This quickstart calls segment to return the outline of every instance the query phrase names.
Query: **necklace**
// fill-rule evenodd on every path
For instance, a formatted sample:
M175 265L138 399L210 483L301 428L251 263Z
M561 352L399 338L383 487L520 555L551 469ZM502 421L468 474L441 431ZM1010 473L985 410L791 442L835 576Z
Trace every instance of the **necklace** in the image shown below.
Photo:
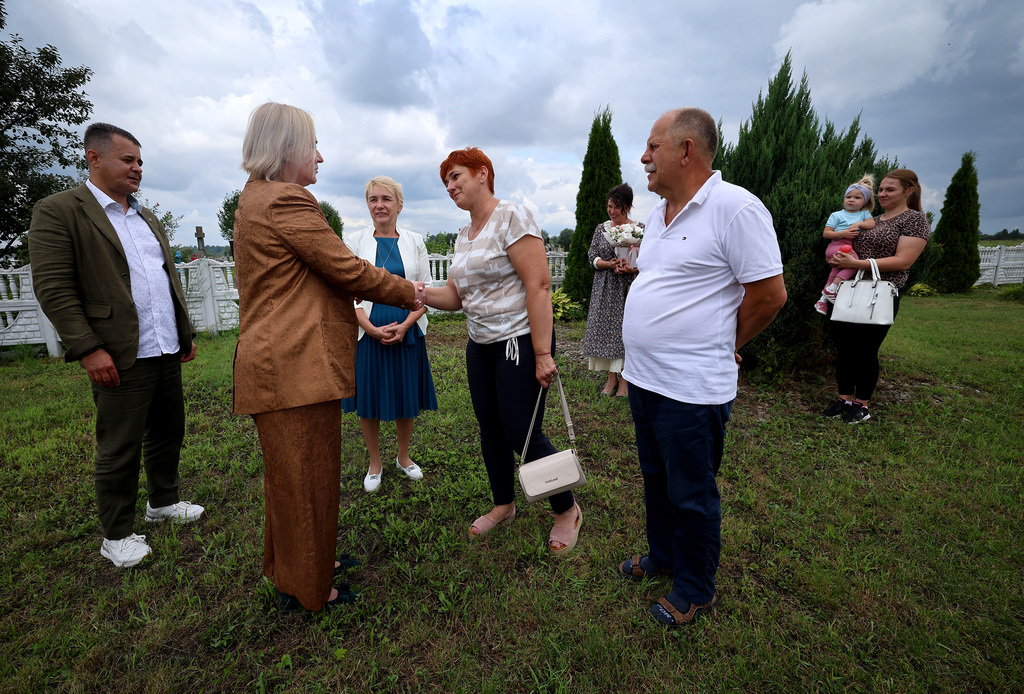
M492 202L489 206L490 208L482 218L483 220L479 227L479 228L474 229L474 224L471 219L470 229L467 235L469 241L473 241L480 233L490 220L490 218L500 201L498 198L492 198Z
M382 238L395 238L395 243L390 245L387 256L379 267L386 269L386 266L389 259L394 250L397 246L398 240L397 242L397 237L375 237L379 239ZM377 254L380 255L379 244L378 242L378 249Z

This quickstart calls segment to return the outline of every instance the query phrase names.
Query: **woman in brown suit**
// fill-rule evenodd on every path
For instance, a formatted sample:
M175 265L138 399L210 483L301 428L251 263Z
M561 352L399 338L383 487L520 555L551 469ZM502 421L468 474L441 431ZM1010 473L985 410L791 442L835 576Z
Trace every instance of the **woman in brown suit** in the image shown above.
M265 464L265 513L264 574L275 582L282 607L314 610L356 598L347 588L333 590L340 484L341 399L353 396L357 329L353 297L415 310L422 306L422 292L416 292L412 284L356 257L332 230L307 186L316 182L319 155L312 117L301 109L271 101L252 112L243 144L243 168L251 175L239 199L234 233L240 326L234 366L234 411L253 416L258 432Z

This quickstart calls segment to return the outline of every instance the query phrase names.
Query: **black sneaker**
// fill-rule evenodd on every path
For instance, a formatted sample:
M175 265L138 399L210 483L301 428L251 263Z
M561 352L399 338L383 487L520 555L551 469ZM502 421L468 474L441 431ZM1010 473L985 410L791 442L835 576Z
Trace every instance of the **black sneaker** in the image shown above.
M862 404L854 401L842 415L843 422L849 424L854 424L866 421L871 417L867 407Z
M838 398L838 400L822 412L821 415L827 418L839 418L850 406L843 400Z

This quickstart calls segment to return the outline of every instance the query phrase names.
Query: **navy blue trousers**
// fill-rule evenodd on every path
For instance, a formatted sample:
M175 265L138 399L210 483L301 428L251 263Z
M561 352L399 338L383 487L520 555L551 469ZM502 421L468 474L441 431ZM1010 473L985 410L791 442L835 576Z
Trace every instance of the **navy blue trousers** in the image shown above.
M715 592L715 580L721 548L721 503L716 478L723 455L726 427L731 412L732 402L720 405L696 405L680 402L630 383L629 397L635 428L638 453L644 484L649 549L651 557L659 569L671 569L673 577L673 590L668 596L669 601L685 612L692 603L698 605L710 602Z

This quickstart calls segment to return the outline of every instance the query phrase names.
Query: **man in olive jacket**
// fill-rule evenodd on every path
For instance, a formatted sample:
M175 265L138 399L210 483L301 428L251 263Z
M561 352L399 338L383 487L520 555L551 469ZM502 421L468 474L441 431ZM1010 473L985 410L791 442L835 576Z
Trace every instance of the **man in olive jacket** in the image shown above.
M141 458L145 465L148 496L146 520L188 522L199 519L204 508L179 499L178 463L184 435L184 406L180 365L194 358L196 351L186 305L163 226L150 211L141 207L134 197L143 176L140 144L129 132L103 122L88 126L84 140L90 175L86 185L49 196L36 204L28 236L34 289L43 310L58 332L66 348L65 361L79 361L91 380L94 401L97 406L95 480L99 516L104 535L100 553L118 566L133 566L152 553L143 535L134 534L134 518Z

